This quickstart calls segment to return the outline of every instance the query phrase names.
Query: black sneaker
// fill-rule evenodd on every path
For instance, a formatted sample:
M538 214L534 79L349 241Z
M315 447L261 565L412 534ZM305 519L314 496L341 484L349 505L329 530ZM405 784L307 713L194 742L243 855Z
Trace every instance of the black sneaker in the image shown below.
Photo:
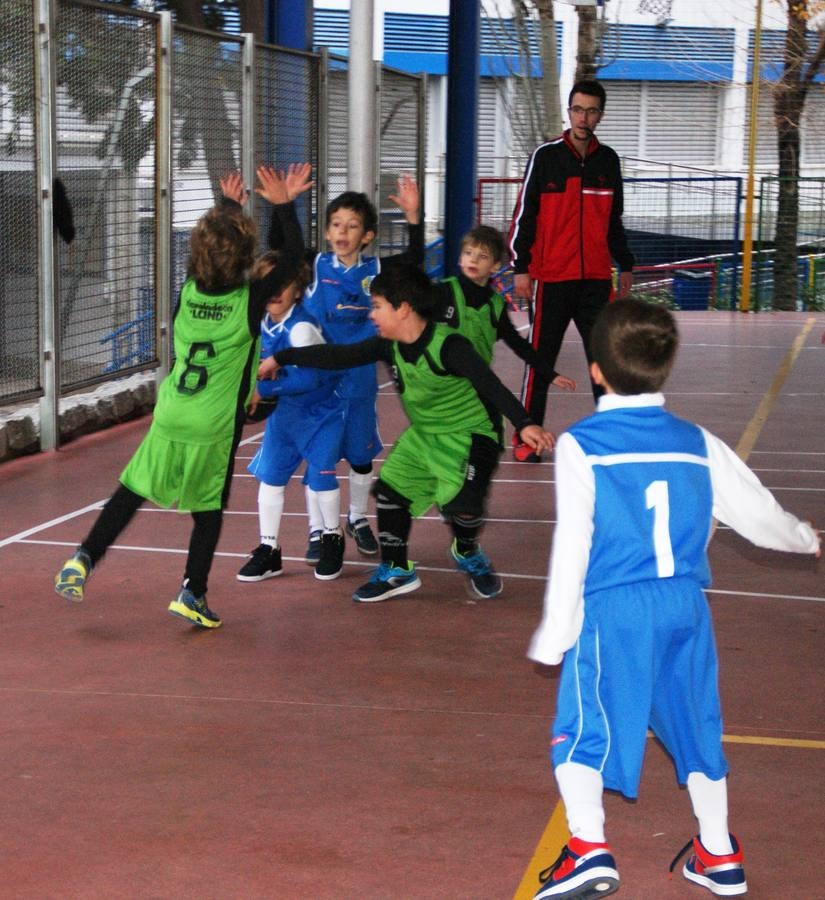
M251 557L239 571L236 577L241 582L255 582L282 575L282 565L281 550L278 546L274 548L266 544L262 544L252 551Z
M346 525L346 533L355 540L357 549L361 554L369 556L376 555L379 550L379 546L366 518L362 517L357 520L353 524L348 517Z
M339 576L343 568L343 562L345 542L343 534L339 531L326 531L322 533L320 558L315 569L315 577L320 580L333 580Z
M322 530L314 530L310 532L308 544L305 556L305 562L309 565L315 567L320 559L321 555L321 546Z

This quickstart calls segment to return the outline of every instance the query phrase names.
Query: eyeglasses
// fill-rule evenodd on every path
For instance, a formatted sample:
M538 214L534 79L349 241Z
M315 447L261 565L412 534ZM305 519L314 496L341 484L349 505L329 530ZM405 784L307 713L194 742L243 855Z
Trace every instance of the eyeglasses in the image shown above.
M601 114L602 109L593 107L589 108L585 108L578 106L573 106L568 109L569 114L580 116L582 115L590 117Z

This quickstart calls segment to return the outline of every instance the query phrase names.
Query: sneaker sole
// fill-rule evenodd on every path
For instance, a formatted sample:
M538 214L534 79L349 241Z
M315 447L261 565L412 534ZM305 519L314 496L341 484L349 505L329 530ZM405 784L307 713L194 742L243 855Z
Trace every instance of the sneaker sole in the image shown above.
M414 591L421 587L421 580L416 576L415 580L393 588L378 596L367 598L362 597L355 593L352 598L354 602L363 603L379 602Z
M319 564L320 558L316 558L304 557L304 561L306 565L314 568Z
M81 603L84 598L82 586L79 588L73 585L69 585L60 583L55 583L55 593L65 599L75 603Z
M316 569L314 574L316 579L324 581L337 579L342 574L343 570L343 563L341 567L338 571L331 574L319 574L318 570Z
M243 582L259 582L274 577L279 577L284 570L280 569L276 571L269 571L261 575L251 576L247 576L239 574L236 575L236 580Z
M67 571L65 566L55 578L55 593L67 600L77 603L83 602L84 596L84 589L87 577L82 576L78 570L73 568L68 568L68 574L64 576ZM78 585L75 581L80 578L82 582ZM71 582L69 578L73 579Z
M556 893L552 892L554 887L561 887L561 885L548 885L544 891L540 891L535 895L534 900L581 900L598 900L598 898L605 897L616 892L620 886L620 882L618 878L610 874L602 876L595 876L590 874L584 882L577 886L572 886L568 884L567 889Z
M194 612L184 605L173 601L168 608L168 612L173 615L182 618L199 627L212 629L220 627L222 623L219 619L217 622L206 619L199 614Z
M747 893L747 883L743 881L743 883L732 885L719 884L707 876L700 875L690 871L685 868L683 874L686 880L701 886L705 888L715 895L720 896L737 896Z
M468 582L467 587L469 595L475 598L488 599L492 599L501 595L503 591L503 585L502 583L494 593L485 593L478 589L469 576L468 577Z

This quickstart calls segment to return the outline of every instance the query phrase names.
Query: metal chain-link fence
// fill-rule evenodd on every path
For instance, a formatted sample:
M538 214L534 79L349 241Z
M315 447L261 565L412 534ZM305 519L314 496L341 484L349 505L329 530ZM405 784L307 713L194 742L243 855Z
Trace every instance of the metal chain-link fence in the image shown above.
M252 189L256 164L267 163L281 169L293 162L310 161L317 187L296 203L308 246L323 247L323 204L347 188L347 61L329 58L328 71L322 71L323 55L253 44L249 37L208 32L172 24L171 16L78 0L39 5L26 0L6 0L0 46L0 201L4 239L0 247L0 405L42 397L57 415L58 397L129 373L169 365L172 309L187 269L189 233L197 218L218 199L220 176L238 169ZM381 145L371 149L382 164L378 179L383 198L402 171L423 179L423 79L389 70L379 77ZM252 209L259 226L261 250L268 240L269 204L253 196ZM64 238L43 229L52 214ZM395 239L388 225L380 239L390 248ZM66 217L71 209L74 238L68 243ZM54 177L66 192L48 195Z
M67 391L101 380L101 376L158 360L152 313L154 273L154 182L155 166L154 123L156 90L157 19L113 10L60 3L55 24L55 72L57 88L55 110L56 166L71 205L76 234L71 245L58 244L60 265L58 270L59 314L56 321L60 387Z
M319 148L320 60L317 56L259 44L256 51L255 114L256 134L255 161L283 170L291 163L310 162L317 182ZM302 230L307 248L318 246L317 209L317 191L301 195L295 203ZM266 248L271 209L264 200L255 205L262 250Z
M5 88L0 95L0 128L0 227L3 239L0 243L0 396L13 400L39 395L41 388L39 361L40 329L38 310L39 285L37 223L38 219L35 133L33 123L35 72L32 9L31 0L9 0L4 6L2 36L0 40L0 80Z

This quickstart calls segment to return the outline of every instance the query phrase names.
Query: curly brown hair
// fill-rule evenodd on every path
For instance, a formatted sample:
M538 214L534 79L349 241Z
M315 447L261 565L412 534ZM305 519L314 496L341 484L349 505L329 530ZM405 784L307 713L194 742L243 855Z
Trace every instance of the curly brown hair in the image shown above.
M191 232L190 245L189 277L194 278L199 288L206 291L214 291L235 287L244 283L254 259L254 254L257 238L257 230L254 221L237 209L225 206L217 206L202 215Z

